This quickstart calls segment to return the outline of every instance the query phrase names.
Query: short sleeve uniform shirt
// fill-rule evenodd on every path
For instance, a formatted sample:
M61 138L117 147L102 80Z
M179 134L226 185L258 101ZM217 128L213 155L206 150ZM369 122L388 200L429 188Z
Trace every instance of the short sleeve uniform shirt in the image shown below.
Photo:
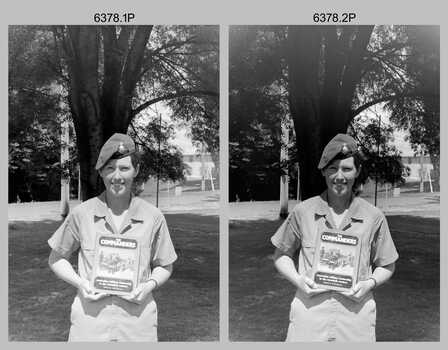
M311 277L317 235L326 229L339 229L345 234L357 236L361 242L361 250L358 274L358 280L367 280L372 274L372 266L383 266L393 263L399 258L390 233L386 219L380 210L359 197L354 197L339 228L335 226L327 201L326 190L322 195L311 198L298 204L271 239L274 246L289 256L293 256L298 250L298 273ZM290 324L288 330L287 341L375 341L376 306L372 293L368 293L363 300L356 302L337 292L331 291L309 297L298 290L291 305L290 318Z
M144 282L148 281L155 266L165 266L173 263L177 258L163 214L156 208L147 202L137 197L133 197L121 228L115 228L112 218L109 214L104 193L77 206L68 216L64 222L48 241L51 248L67 258L78 249L78 272L81 277L90 280L94 258L96 234L100 233L121 235L122 237L138 239L140 245L139 274L139 281ZM115 340L134 341L157 341L157 306L151 294L140 304L133 303L116 296L109 296L97 301L86 301L79 292L72 305L71 312L71 325L69 337L69 341L111 341Z

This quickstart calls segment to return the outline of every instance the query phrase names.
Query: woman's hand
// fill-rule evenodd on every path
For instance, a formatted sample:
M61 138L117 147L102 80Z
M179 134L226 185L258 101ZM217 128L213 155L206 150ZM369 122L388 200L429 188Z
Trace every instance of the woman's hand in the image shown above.
M278 271L283 276L295 286L299 289L305 294L310 297L327 291L327 289L317 288L315 282L307 276L298 274L294 264L293 260L290 256L285 254L284 252L277 248L274 254L274 264Z
M340 293L346 296L352 300L358 302L362 300L366 295L369 292L375 287L375 281L372 279L368 279L363 281L358 282L355 286L348 291L344 292Z
M81 278L81 279L78 285L78 289L81 293L84 299L91 301L97 301L109 295L105 293L98 293L93 291L88 280Z
M300 275L299 276L296 284L298 288L308 296L311 297L324 292L329 291L326 289L317 287L315 282L310 278L306 276Z
M156 284L153 279L148 281L140 284L135 288L133 292L127 295L120 296L124 299L130 302L137 303L135 304L140 304L145 300L148 295L148 294L152 292L156 286Z
M81 277L76 273L71 264L67 259L54 250L52 250L49 259L49 265L51 269L57 276L73 286L78 289L83 297L89 301L93 301L98 300L108 295L104 293L95 293L92 289L90 285L89 281Z

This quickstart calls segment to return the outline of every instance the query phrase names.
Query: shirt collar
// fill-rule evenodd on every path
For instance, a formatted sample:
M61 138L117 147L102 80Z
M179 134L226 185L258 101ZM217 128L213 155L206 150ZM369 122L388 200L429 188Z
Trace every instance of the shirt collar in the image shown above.
M130 204L128 210L127 217L135 221L144 221L145 216L141 209L140 211L141 206L138 205L138 198L132 195ZM102 218L106 218L108 214L108 208L106 200L105 192L102 192L99 196L95 197L97 198L94 208L94 216Z
M93 210L93 214L97 217L103 217L103 218L107 216L107 205L105 199L105 192L104 192L95 198L96 199L95 204Z
M363 222L364 220L363 216L360 209L361 209L359 201L361 200L357 196L353 196L352 200L348 208L347 217L350 217L352 221L358 221ZM328 218L329 213L330 214L327 194L327 190L326 190L320 194L315 210L316 215Z

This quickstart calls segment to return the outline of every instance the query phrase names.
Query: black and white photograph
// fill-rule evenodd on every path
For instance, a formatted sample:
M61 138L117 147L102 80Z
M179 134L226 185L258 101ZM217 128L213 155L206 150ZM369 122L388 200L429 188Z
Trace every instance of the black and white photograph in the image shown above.
M349 348L361 343L382 348L425 345L445 348L448 310L448 238L440 232L447 231L447 187L442 184L447 168L448 120L442 116L448 105L443 96L447 85L445 12L440 0L420 2L298 1L136 1L103 0L76 2L15 0L2 5L3 39L0 43L3 88L2 93L3 171L0 186L4 200L4 323L4 347L76 345L126 343L132 348L145 346L220 349L311 345L320 348L331 342Z
M219 341L219 204L220 200L219 147L219 25L116 25L112 23L129 22L134 13L121 13L106 25L8 25L8 32L8 302L8 338L13 342L120 341ZM103 22L101 13L96 21Z
M440 342L440 27L428 25L316 25L230 25L229 33L229 341L284 342ZM336 252L320 252L315 240L330 229L360 242L355 283L351 287L335 290L318 282L313 274L317 255ZM351 256L336 257L336 263L350 263Z

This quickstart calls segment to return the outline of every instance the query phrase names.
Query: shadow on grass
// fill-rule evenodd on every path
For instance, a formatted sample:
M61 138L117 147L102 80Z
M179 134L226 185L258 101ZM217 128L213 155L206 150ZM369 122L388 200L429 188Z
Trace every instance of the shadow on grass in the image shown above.
M396 271L390 282L374 291L377 304L377 321L376 332L378 341L439 341L440 308L439 303L440 292L439 287L439 240L440 228L438 219L426 218L405 215L388 217L389 226L400 256L396 266ZM229 296L230 340L235 341L283 341L286 336L290 304L295 292L292 286L275 271L272 259L273 247L269 240L282 221L257 220L259 221L232 221L229 230L230 239L229 248L230 279Z
M425 199L430 203L438 203L439 205L440 201L440 196L436 196L438 197L426 197Z
M217 216L204 216L189 214L166 214L166 218L172 239L179 257L175 263L172 277L161 289L155 292L155 298L158 304L158 333L160 341L217 341L219 337L219 255L218 242L219 221ZM46 221L36 222L14 222L9 225L9 341L63 341L67 340L70 323L70 307L76 292L73 287L58 279L49 269L47 261L50 250L47 244L47 240L62 221ZM77 253L71 259L75 265Z
M215 194L213 194L206 197L207 198L202 199L202 201L213 202L218 202L220 198L219 197L219 193Z

